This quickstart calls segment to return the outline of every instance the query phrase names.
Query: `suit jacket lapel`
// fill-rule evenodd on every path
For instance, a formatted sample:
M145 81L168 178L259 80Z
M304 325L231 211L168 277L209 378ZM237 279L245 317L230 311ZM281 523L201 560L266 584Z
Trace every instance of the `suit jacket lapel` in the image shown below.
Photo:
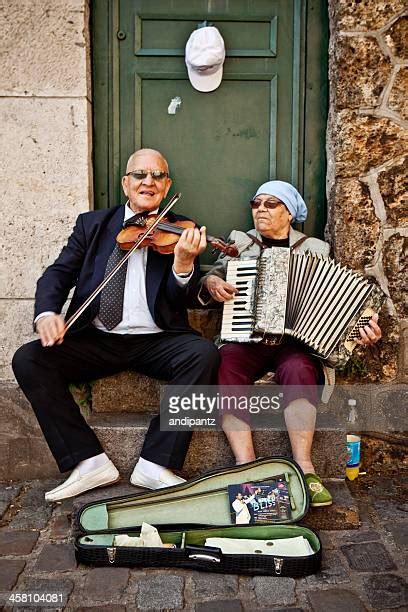
M93 288L99 285L103 280L108 259L113 250L116 243L116 237L123 225L124 213L124 207L120 206L112 215L104 228L102 228L100 240L98 246L98 250L95 259L95 263L92 281Z
M154 319L154 315L155 305L159 289L167 269L168 256L161 255L152 249L150 248L148 252L146 268L146 295L150 313Z

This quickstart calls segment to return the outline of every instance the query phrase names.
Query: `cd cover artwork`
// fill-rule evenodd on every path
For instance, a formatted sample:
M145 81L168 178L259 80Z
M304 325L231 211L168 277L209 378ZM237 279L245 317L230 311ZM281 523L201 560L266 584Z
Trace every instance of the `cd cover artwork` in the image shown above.
M280 522L290 519L292 515L291 510L291 496L288 482L285 475L278 475L266 482L251 482L232 485L228 485L228 493L232 523L235 524L250 524Z

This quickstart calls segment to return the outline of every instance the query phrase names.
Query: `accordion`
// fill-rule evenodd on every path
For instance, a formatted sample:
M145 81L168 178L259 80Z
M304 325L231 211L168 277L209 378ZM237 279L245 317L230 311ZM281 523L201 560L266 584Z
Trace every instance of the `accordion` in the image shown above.
M384 296L377 286L361 275L325 257L308 253L293 253L287 248L275 247L264 250L259 257L228 261L226 281L237 287L238 292L231 301L224 302L221 335L221 341L236 342L265 342L269 344L279 344L284 335L292 337L307 346L312 353L334 365L344 365L351 355L356 339L360 338L359 328L367 324L373 313L380 309Z

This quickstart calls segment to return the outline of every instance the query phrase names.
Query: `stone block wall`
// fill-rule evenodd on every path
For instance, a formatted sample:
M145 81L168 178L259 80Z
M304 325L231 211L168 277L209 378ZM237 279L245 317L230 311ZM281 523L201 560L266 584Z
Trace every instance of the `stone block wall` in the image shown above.
M381 313L381 325L385 334L381 344L366 351L358 350L348 375L384 382L407 381L408 351L406 336L408 316L404 302L407 275L406 260L408 227L407 168L408 111L407 98L408 74L408 51L406 43L408 30L408 13L405 0L329 0L330 34L329 65L330 102L327 138L328 174L327 178L328 212L327 238L331 242L335 258L344 264L373 276L389 297Z
M0 173L2 181L1 241L2 251L0 274L0 317L2 332L0 347L0 379L5 380L13 378L9 362L16 348L33 337L31 325L36 280L47 265L53 261L70 233L76 216L92 207L90 54L88 1L81 0L1 0L0 5L1 50L0 55L0 107L2 162Z

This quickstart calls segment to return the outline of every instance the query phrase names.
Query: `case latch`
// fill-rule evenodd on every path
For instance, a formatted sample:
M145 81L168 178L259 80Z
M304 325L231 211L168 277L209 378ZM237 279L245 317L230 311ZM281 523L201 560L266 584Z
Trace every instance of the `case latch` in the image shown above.
M281 558L276 558L275 556L274 560L275 570L275 574L277 575L281 575L281 571L283 566L283 559Z
M107 547L107 551L109 563L112 564L115 562L116 551L116 547Z

